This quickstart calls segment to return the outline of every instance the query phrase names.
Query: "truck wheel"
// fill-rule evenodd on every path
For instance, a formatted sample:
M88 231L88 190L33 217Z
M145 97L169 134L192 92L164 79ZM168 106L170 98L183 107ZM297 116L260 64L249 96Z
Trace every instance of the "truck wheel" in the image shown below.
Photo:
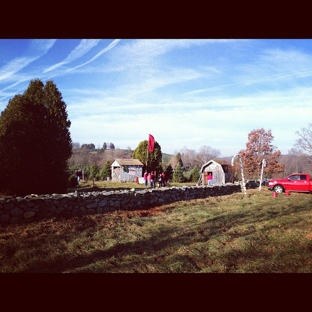
M275 187L274 185L273 191L277 193L281 193L284 192L284 188L280 185L276 185Z

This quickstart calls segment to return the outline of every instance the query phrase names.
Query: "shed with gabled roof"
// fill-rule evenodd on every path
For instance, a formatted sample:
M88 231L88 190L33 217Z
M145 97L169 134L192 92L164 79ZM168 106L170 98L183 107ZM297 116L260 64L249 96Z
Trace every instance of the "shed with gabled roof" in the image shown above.
M111 166L112 177L112 181L115 182L134 182L136 181L136 177L142 177L143 165L138 159L115 159Z
M198 185L207 185L207 177L210 172L212 175L212 184L215 185L219 185L224 184L231 181L232 175L231 165L225 161L221 160L217 162L217 161L211 159L203 165L202 166L200 170L200 177L198 183Z

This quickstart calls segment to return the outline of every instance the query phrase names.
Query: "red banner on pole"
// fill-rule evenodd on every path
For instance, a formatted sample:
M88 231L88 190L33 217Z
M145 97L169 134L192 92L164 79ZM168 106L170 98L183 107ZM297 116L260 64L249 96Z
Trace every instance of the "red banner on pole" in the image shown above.
M148 146L148 152L153 152L154 150L154 141L155 143L154 137L150 134L149 133Z

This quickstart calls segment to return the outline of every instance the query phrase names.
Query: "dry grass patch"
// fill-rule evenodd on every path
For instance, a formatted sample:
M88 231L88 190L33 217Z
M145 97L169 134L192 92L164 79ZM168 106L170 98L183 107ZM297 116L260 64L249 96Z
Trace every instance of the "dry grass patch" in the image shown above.
M247 196L241 193L180 202L151 209L127 212L121 211L106 214L58 219L55 218L25 225L12 225L0 228L0 239L1 255L0 272L49 272L68 273L79 272L108 273L253 273L312 272L311 261L312 252L311 209L311 194L293 194L289 196L280 195L275 199L269 191L248 190Z

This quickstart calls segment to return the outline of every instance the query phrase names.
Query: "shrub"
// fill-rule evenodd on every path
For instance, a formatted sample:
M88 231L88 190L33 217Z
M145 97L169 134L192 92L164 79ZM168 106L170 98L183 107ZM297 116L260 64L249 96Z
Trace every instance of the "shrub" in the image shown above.
M69 180L69 187L76 187L78 184L77 178L76 178L75 174L71 174L73 175L70 175Z

